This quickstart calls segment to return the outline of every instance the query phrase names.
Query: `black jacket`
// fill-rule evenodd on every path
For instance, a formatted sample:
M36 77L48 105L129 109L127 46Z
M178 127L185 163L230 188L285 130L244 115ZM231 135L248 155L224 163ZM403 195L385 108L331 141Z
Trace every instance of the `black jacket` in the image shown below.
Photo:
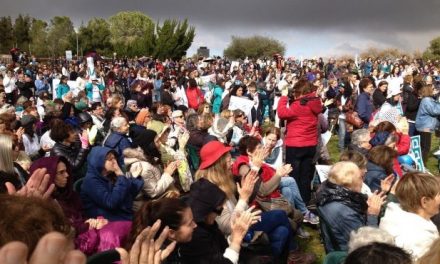
M74 175L74 179L76 180L83 177L82 169L87 157L88 149L83 149L80 145L76 144L72 144L71 146L67 146L61 143L57 142L53 147L51 151L50 156L60 156L66 158L70 165L72 169Z

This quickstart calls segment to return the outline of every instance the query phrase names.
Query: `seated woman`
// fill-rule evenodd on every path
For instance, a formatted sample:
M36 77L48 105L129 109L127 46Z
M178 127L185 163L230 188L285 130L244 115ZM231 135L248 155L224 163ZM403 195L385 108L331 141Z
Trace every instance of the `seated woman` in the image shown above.
M226 201L222 211L216 219L220 229L225 235L231 234L231 223L234 218L249 208L249 203L253 203L255 184L258 179L256 171L246 173L241 182L241 188L237 188L231 172L231 147L227 147L217 141L212 141L205 145L201 150L201 163L199 169L195 174L196 179L206 179L215 184L226 194ZM262 231L268 235L271 245L272 252L279 261L285 261L286 251L290 250L289 260L301 259L306 263L313 262L314 255L300 253L293 239L293 231L286 213L282 210L273 210L262 213L261 222L251 227L251 231ZM236 192L238 192L238 200L236 197ZM264 164L261 160L259 164Z
M88 152L88 148L89 146L87 137L80 136L81 143L78 142L78 136L72 126L65 124L61 119L54 119L51 124L52 128L50 133L50 137L56 142L51 151L50 156L57 156L64 157L72 168L74 180L84 177L81 173L83 170L83 166L85 163Z
M93 253L102 251L121 246L121 242L125 239L131 227L131 223L127 221L113 222L109 225L107 220L103 218L94 218L86 219L82 213L82 205L79 194L74 191L73 187L70 167L65 158L61 157L47 157L36 160L32 165L30 169L30 174L34 173L37 169L46 168L46 172L50 175L48 186L55 184L55 190L51 196L61 207L68 223L75 229L75 246L83 252L89 255Z
M381 191L381 181L394 173L393 168L393 161L396 156L395 150L387 146L380 145L375 147L374 147L369 151L368 156L367 171L365 175L364 181L368 186L372 192Z
M283 141L281 138L281 132L279 128L275 127L271 127L265 131L264 137L262 141L264 148L268 151L268 155L265 159L264 162L275 170L283 165ZM296 208L298 208L304 216L304 221L309 223L315 225L319 224L319 218L315 215L308 209L301 196L296 182L293 177L282 177L280 183L280 188L282 195L288 199Z
M422 256L427 252L434 241L440 237L437 229L430 218L439 213L440 199L440 183L437 177L426 173L416 172L406 174L397 184L395 194L400 204L394 203L388 203L384 217L381 219L380 228L390 233L395 239L396 245L411 253L413 258L416 260Z
M137 211L145 200L154 199L159 199L163 197L179 197L179 192L174 185L174 179L172 176L177 168L178 164L178 161L171 162L162 172L157 164L146 154L145 154L141 148L128 148L123 151L124 156L124 160L127 170L130 174L130 176L135 178L140 176L143 179L144 183L142 191L138 195L134 203L134 211Z
M125 117L116 117L112 119L110 126L111 126L111 132L108 136L104 141L103 146L110 148L116 151L119 164L123 164L123 150L127 148L131 147L131 142L128 136L129 129L130 127L128 121Z
M127 178L122 171L118 162L116 152L109 148L97 146L93 148L87 159L88 166L87 173L83 181L81 188L81 198L86 217L94 218L101 216L111 221L132 220L133 214L132 208L134 199L142 189L144 183L141 178Z
M318 211L320 215L323 232L324 245L327 252L331 252L337 250L342 251L346 251L351 231L354 231L363 226L377 226L378 221L377 216L379 214L381 206L383 202L383 198L378 195L374 194L367 199L367 196L361 193L362 183L362 173L356 164L346 161L335 163L330 170L327 181L323 182L317 194L317 199Z

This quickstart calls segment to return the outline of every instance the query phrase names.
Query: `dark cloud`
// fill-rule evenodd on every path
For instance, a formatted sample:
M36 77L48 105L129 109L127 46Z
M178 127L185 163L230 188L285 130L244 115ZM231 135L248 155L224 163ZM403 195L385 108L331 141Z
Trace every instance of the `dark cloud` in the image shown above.
M71 1L49 0L37 0L27 1L19 0L2 5L0 16L9 15L14 16L21 13L48 20L52 17L58 15L69 15L77 26L93 17L102 17L107 18L121 10L138 10L145 13L156 21L160 21L170 17L179 19L188 18L191 24L195 25L198 35L197 40L201 42L209 42L217 38L223 43L228 42L231 34L240 35L265 34L271 36L277 36L289 46L290 40L286 38L285 32L297 32L290 35L302 38L302 43L308 42L305 36L317 34L328 39L337 39L337 43L332 43L334 48L345 43L350 46L355 45L350 41L363 40L368 40L374 43L381 43L386 46L394 46L404 49L416 49L422 41L426 47L428 39L440 34L438 27L440 20L438 13L440 6L440 0L426 0L422 1L406 0L397 1L393 0L372 0L368 1L354 0L309 0L280 0L276 1L260 0L184 0L161 0L157 1L127 0L93 1L79 0ZM423 36L423 41L415 38ZM325 42L323 38L319 41Z

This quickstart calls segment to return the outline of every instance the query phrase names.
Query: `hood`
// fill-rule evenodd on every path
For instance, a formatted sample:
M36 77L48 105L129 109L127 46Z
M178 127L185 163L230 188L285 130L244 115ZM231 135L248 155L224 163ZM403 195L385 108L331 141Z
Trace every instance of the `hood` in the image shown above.
M70 197L73 191L73 181L70 164L64 157L56 156L52 156L50 157L46 157L35 160L32 164L29 170L29 175L33 175L31 174L38 169L42 168L46 168L47 173L50 177L48 187L53 183L54 185L57 172L57 166L59 162L63 162L66 166L67 172L69 175L66 187L62 189L58 189L52 196L57 199L61 198L66 199Z
M88 174L90 172L96 174L101 175L104 168L104 165L106 156L109 152L113 152L117 159L119 166L120 166L118 156L116 152L112 149L107 147L97 146L95 148L94 146L88 156L87 161L88 166L87 170Z
M126 167L127 167L136 162L144 161L148 161L147 160L144 155L144 153L141 148L127 148L123 151L124 159L124 163Z
M199 223L204 221L207 215L212 212L218 207L222 205L226 200L226 195L218 186L203 178L202 178L192 184L190 190L188 202L191 207L193 214L195 222Z
M123 137L125 137L127 136L118 132L113 131L108 137L105 141L105 146L107 146L111 148L116 148L120 141L121 141Z

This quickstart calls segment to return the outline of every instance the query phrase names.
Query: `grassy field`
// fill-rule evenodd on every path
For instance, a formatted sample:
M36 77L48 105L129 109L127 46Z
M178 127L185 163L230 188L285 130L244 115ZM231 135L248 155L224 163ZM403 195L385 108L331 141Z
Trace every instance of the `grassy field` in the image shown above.
M306 240L300 239L299 240L300 247L307 252L313 252L318 256L316 263L322 264L325 256L325 252L322 244L320 239L319 230L306 226L305 229L312 235L311 238ZM331 139L327 146L330 153L332 162L337 162L339 159L339 152L337 146L338 143L337 136L333 135ZM438 169L437 165L438 163L437 158L430 154L427 164L427 169L433 174L438 175ZM440 141L438 137L433 136L432 141L432 150L431 154L439 149L439 145Z

